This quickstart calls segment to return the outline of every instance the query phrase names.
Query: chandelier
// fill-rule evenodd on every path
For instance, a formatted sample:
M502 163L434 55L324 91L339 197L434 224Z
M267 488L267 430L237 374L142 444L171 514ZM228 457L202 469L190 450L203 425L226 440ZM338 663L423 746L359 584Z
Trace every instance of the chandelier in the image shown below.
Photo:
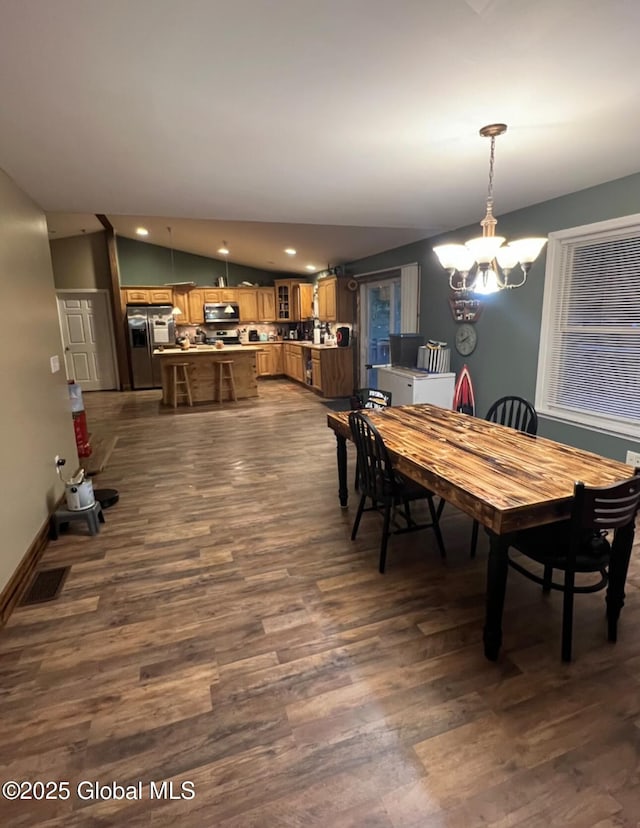
M495 138L507 131L507 124L491 124L480 129L479 135L491 138L489 177L485 217L480 223L482 227L482 236L471 239L464 244L444 244L433 248L443 268L448 271L450 288L457 292L472 292L482 294L490 294L500 290L520 287L525 284L528 272L546 242L547 238L525 238L505 244L506 238L494 235L497 221L493 214L493 188L495 145ZM522 274L519 281L510 281L511 272L519 263Z

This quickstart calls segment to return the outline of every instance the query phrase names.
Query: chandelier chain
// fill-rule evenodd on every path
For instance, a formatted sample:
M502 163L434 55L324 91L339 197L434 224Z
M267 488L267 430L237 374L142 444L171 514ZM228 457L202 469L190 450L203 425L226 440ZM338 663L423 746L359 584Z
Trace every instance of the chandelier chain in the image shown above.
M495 149L495 136L492 135L490 139L491 140L490 151L489 176L488 184L487 201L488 206L493 207L493 187L494 171Z

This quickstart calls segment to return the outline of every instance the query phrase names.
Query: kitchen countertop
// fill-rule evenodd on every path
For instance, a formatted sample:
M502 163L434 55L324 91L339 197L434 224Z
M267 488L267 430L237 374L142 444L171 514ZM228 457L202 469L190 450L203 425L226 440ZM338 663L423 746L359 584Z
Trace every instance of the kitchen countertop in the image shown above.
M161 356L165 355L170 356L174 356L180 354L186 356L202 354L223 353L221 354L252 350L257 351L262 350L262 345L253 343L249 346L241 345L226 345L222 348L218 348L213 345L193 345L187 349L183 349L179 347L166 347L162 350L156 349L153 352L154 355Z
M242 347L253 346L257 345L261 346L270 345L277 345L286 344L295 345L316 350L333 350L339 347L335 345L314 344L312 341L304 340L298 340L282 339L284 340L261 342L258 343L254 342L245 343Z

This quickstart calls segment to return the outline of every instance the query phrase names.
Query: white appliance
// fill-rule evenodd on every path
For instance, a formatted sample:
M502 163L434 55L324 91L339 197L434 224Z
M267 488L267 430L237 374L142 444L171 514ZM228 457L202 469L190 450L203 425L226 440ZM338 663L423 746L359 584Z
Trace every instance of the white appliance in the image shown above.
M378 388L391 393L393 406L423 403L428 403L447 408L452 409L455 384L455 373L432 374L416 372L408 368L394 367L377 367L377 382Z

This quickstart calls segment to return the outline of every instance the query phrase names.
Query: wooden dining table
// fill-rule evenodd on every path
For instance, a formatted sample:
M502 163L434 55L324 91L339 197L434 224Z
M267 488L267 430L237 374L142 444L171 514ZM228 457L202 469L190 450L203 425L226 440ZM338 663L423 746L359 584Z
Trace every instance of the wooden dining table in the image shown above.
M570 516L575 482L581 481L588 486L606 486L629 478L635 473L632 466L583 450L434 405L424 404L391 407L378 411L364 411L382 436L396 469L475 519L487 529L490 541L487 571L486 607L483 639L485 655L491 660L497 659L502 641L502 619L508 567L508 551L513 534L520 530L564 520ZM624 585L634 536L633 525L619 530L616 545L618 553L611 563L607 600L607 617L617 619L624 602ZM340 506L348 506L347 465L347 440L351 439L347 412L328 413L327 424L336 434Z

